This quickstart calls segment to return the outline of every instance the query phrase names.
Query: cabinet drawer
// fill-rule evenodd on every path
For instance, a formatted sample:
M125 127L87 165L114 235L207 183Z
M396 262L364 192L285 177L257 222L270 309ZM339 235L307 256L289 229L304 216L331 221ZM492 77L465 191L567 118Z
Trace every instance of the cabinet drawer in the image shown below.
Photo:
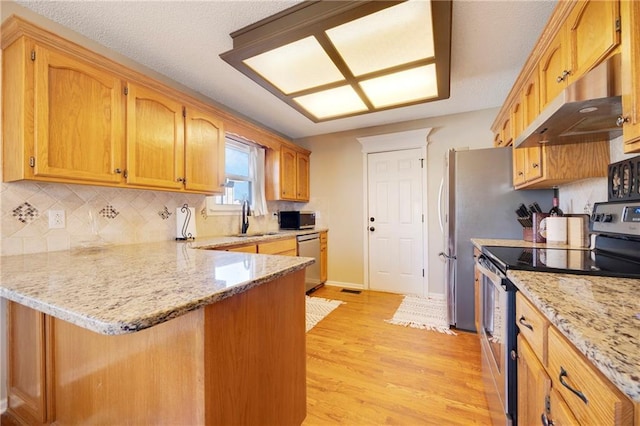
M549 327L549 322L519 291L516 295L516 323L522 336L527 340L536 356L542 363L545 367L547 364L547 335Z
M262 243L258 244L258 253L265 254L280 254L285 252L294 251L297 253L297 244L295 238L291 238L289 239L285 239L274 241Z
M226 248L223 250L229 251L240 252L253 253L257 253L257 247L254 243L250 245L245 245Z
M579 423L585 425L633 425L633 404L605 378L590 365L583 357L554 327L549 330L549 372L552 378L554 388L560 394ZM574 393L569 387L581 393L584 399Z

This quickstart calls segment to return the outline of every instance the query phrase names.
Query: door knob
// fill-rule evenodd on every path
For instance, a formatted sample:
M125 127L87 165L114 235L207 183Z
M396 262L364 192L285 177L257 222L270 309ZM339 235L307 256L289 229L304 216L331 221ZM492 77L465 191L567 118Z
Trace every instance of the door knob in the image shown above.
M371 227L368 229L372 232L375 231L375 227L371 226L373 227Z

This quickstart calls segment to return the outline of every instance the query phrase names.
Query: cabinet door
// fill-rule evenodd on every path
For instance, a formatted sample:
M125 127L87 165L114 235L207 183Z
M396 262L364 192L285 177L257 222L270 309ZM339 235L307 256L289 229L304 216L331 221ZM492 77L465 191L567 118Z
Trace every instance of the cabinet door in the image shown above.
M8 309L8 390L8 408L11 413L28 424L41 424L47 421L50 411L49 406L51 402L49 395L46 375L47 363L51 360L46 342L47 338L47 329L50 324L49 320L44 314L13 302L8 302Z
M309 156L303 153L297 153L296 158L296 199L300 201L309 201Z
M285 146L281 146L280 159L280 188L281 198L285 199L296 200L296 165L297 160L296 155L296 151Z
M184 169L184 129L183 108L182 104L155 91L142 86L128 83L127 108L127 182L132 184L171 189L183 189Z
M513 147L513 185L516 187L521 184L525 183L525 172L526 152L528 148L517 148Z
M576 5L567 20L567 32L569 40L570 68L569 83L576 80L607 56L620 42L620 38L616 23L619 18L619 1L580 0Z
M320 235L320 279L321 283L327 282L328 277L328 233L323 231Z
M566 87L568 68L566 64L566 45L564 36L565 32L561 29L552 41L548 48L543 55L540 62L540 101L539 106L541 111Z
M518 424L529 425L536 425L541 424L541 417L550 415L546 410L546 399L549 394L551 386L551 381L540 362L524 338L520 334L517 339L518 355L517 367L518 383L518 406L517 410L518 416Z
M209 193L220 192L225 178L225 141L222 121L216 117L193 108L187 108L185 120L186 131L185 140L185 188L189 190L200 191Z
M532 147L526 149L525 171L526 181L534 180L542 177L543 175L544 159L543 155L544 147Z
M124 126L122 84L120 80L105 71L55 51L35 46L35 111L34 118L35 138L35 160L34 176L40 176L116 183L121 181L121 176L116 170L123 168L122 150L124 145Z
M626 153L640 152L640 79L636 76L640 76L640 2L630 0L620 2L621 9L622 43L621 50L622 100L623 116L626 121L623 126L623 137Z

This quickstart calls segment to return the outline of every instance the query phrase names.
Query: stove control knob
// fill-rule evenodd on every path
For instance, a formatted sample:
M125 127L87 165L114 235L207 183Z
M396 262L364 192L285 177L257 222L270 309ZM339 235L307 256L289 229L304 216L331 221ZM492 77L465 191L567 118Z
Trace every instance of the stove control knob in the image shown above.
M613 215L611 214L604 214L601 220L603 222L612 222L613 220Z
M595 222L598 222L602 221L603 217L603 214L597 214L595 212L592 216L592 220Z

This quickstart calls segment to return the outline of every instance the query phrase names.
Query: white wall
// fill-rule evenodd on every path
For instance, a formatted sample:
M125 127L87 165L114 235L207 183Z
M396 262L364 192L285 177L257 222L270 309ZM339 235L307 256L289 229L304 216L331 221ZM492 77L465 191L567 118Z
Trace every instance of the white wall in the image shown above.
M350 286L363 286L365 262L363 248L366 219L363 209L363 178L361 146L356 138L431 127L427 156L427 178L428 182L427 197L429 209L428 215L428 273L429 291L433 293L444 293L444 265L437 255L443 248L443 238L438 224L437 203L439 185L444 169L444 155L451 148L483 148L492 146L493 137L490 127L497 113L497 108L472 112L431 118L300 139L295 142L312 151L310 176L312 198L307 208L319 211L318 221L329 228L328 267L328 279L331 284Z

